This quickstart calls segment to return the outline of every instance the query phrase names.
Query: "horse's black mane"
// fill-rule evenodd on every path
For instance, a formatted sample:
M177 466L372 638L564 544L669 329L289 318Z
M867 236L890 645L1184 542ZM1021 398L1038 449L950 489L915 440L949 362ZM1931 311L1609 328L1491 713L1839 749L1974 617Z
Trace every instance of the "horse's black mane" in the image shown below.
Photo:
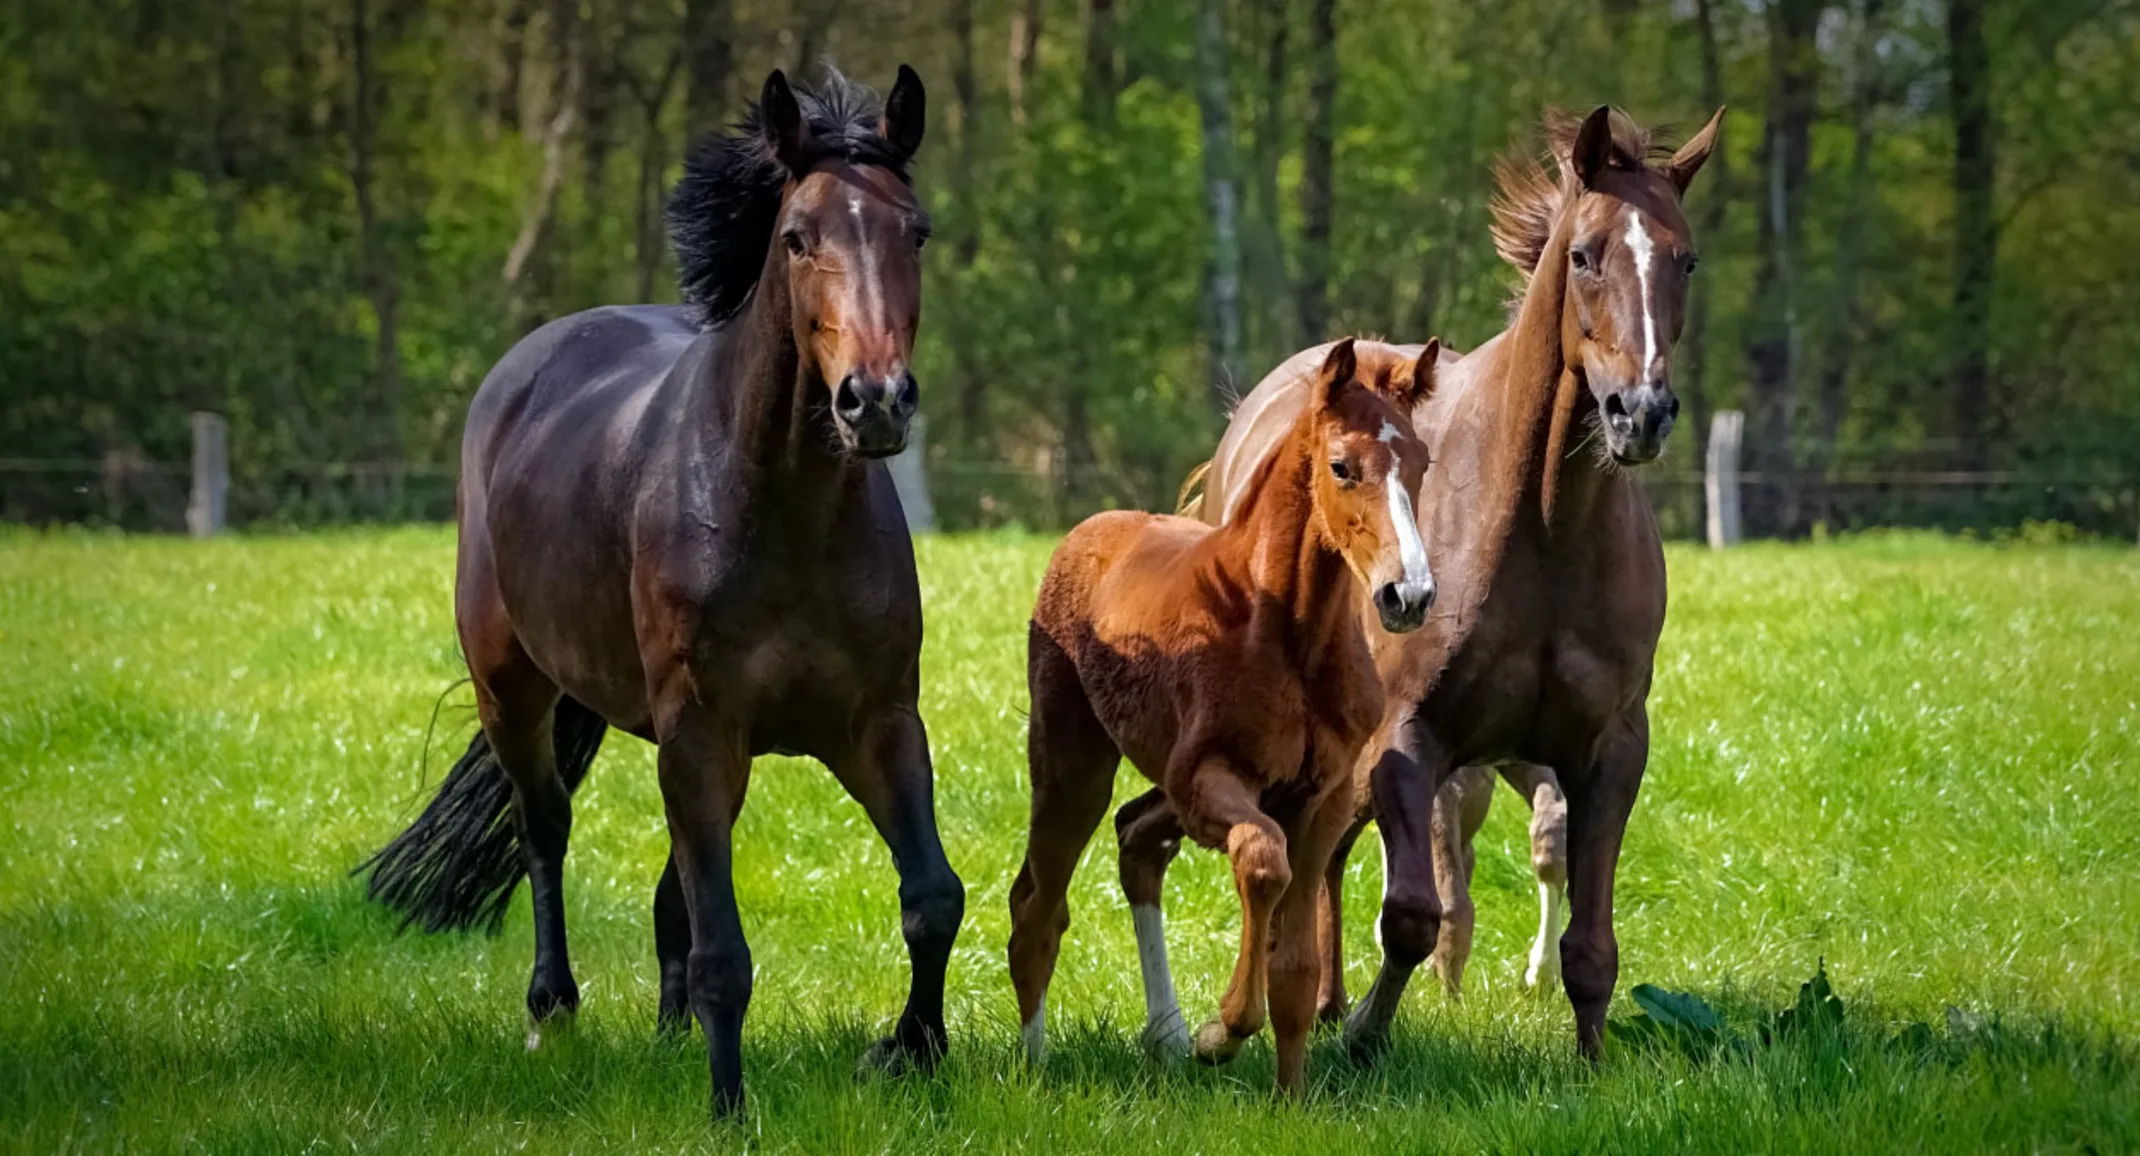
M762 110L753 102L739 124L700 139L686 158L684 172L667 200L666 217L683 300L698 309L704 324L715 325L741 311L760 276L777 221L787 170L774 154L762 129ZM828 65L822 82L814 88L796 88L795 95L812 137L803 162L805 170L833 160L884 167L906 180L908 159L880 135L881 108L875 92L846 78Z

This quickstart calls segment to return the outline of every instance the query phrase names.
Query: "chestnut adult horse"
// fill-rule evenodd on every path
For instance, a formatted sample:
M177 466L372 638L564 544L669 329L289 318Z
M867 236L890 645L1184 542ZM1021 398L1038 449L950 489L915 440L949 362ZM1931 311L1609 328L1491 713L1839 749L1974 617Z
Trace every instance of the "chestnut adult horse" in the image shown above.
M695 149L668 210L688 307L605 308L558 319L521 340L491 372L471 405L463 448L456 614L483 728L421 818L371 861L371 893L428 930L497 922L523 870L531 881L536 955L526 1004L534 1023L575 1010L579 996L568 959L562 886L573 791L608 726L654 741L672 849L652 904L663 1027L696 1018L707 1036L715 1113L742 1105L741 1029L754 974L732 883L732 835L755 755L779 750L819 758L862 805L893 853L913 980L904 1012L869 1057L882 1066L932 1065L944 1050L944 976L965 900L937 836L930 755L916 704L922 616L910 536L882 458L902 449L919 396L909 367L922 293L919 254L929 228L905 171L924 134L924 90L905 67L879 113L870 95L834 74L816 93L794 91L776 70L742 126Z
M1378 817L1388 863L1381 926L1384 960L1373 987L1345 1024L1355 1054L1372 1055L1384 1044L1405 983L1434 947L1443 911L1434 881L1430 800L1455 768L1516 762L1550 768L1566 793L1569 924L1558 945L1562 981L1574 1010L1580 1052L1596 1057L1619 966L1612 905L1616 860L1649 754L1646 702L1666 603L1666 577L1654 513L1626 469L1657 458L1678 414L1670 371L1696 251L1680 202L1717 140L1723 111L1673 154L1652 149L1648 134L1603 106L1581 120L1548 114L1546 130L1557 179L1520 160L1501 165L1494 231L1498 250L1528 278L1511 327L1442 370L1443 386L1416 423L1435 460L1418 510L1441 580L1442 604L1421 630L1378 649L1390 710L1362 767L1361 818L1342 838L1327 875L1325 1011L1343 1008L1338 908L1344 855L1370 812ZM1207 474L1205 517L1218 522L1248 497L1253 478L1311 392L1312 349L1265 379L1240 406Z
M1364 384L1349 340L1330 350L1286 436L1246 483L1239 515L1215 529L1178 517L1114 511L1085 520L1058 546L1044 579L1029 631L1031 817L1027 854L1011 894L1010 966L1030 1058L1043 1055L1045 998L1069 915L1065 896L1079 858L1107 809L1118 763L1124 755L1159 788L1139 803L1179 817L1177 832L1229 855L1244 916L1239 958L1218 1017L1198 1033L1194 1046L1206 1059L1228 1058L1269 1019L1274 1030L1280 1092L1298 1092L1315 1008L1315 898L1325 863L1354 816L1350 785L1354 766L1381 717L1381 690L1361 624L1362 604L1373 603L1383 628L1396 633L1419 627L1435 591L1411 505L1427 458L1412 429L1412 410L1432 389L1434 356L1407 361L1384 391ZM1135 909L1141 956L1152 959L1146 937L1158 935L1158 876L1124 880Z

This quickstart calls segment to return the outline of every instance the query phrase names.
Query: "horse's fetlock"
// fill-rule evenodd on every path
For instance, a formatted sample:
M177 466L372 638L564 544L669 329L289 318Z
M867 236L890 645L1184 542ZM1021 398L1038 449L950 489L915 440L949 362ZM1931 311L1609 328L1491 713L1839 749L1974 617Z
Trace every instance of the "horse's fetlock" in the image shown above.
M1438 904L1428 898L1386 897L1380 919L1380 930L1385 953L1393 963L1403 967L1415 967L1433 953L1442 922L1442 914Z

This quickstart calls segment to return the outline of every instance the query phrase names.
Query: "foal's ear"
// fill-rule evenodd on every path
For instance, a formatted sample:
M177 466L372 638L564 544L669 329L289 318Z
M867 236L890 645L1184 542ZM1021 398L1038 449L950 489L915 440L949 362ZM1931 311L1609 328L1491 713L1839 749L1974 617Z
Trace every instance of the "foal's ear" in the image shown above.
M1615 146L1613 138L1610 106L1600 105L1582 122L1575 138L1570 159L1574 173L1583 188L1594 188L1596 179L1610 166Z
M909 66L901 64L895 84L885 103L879 132L903 158L911 158L922 144L925 126L925 90L917 73Z
M1346 338L1332 347L1319 372L1317 394L1319 406L1326 409L1334 402L1341 391L1355 380L1357 364L1353 338Z
M1701 130L1686 142L1674 153L1667 166L1667 172L1679 195L1683 197L1697 174L1715 147L1727 109L1721 105Z
M1438 364L1441 348L1438 338L1430 338L1413 364L1407 380L1399 386L1395 400L1400 408L1408 412L1425 402L1435 390L1438 380Z
M797 100L783 72L775 68L767 78L759 104L760 127L768 146L777 158L791 173L799 171L810 137L809 127L803 116Z

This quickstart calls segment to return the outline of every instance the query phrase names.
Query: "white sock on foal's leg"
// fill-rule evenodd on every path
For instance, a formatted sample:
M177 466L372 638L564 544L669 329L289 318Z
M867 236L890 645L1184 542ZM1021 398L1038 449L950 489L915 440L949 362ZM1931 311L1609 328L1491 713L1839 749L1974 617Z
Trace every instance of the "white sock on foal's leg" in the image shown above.
M1537 989L1543 984L1556 984L1560 975L1560 957L1558 945L1558 935L1561 927L1564 886L1542 882L1538 883L1540 910L1540 924L1538 934L1531 951L1524 981L1526 988Z
M1136 905L1132 911L1147 1011L1147 1022L1139 1041L1149 1051L1164 1058L1184 1057L1190 1050L1190 1040L1173 985L1164 937L1162 911L1157 905Z
M1043 996L1032 1017L1022 1026L1021 1037L1029 1063L1036 1067L1044 1063L1046 1047L1045 1030L1046 1000Z

